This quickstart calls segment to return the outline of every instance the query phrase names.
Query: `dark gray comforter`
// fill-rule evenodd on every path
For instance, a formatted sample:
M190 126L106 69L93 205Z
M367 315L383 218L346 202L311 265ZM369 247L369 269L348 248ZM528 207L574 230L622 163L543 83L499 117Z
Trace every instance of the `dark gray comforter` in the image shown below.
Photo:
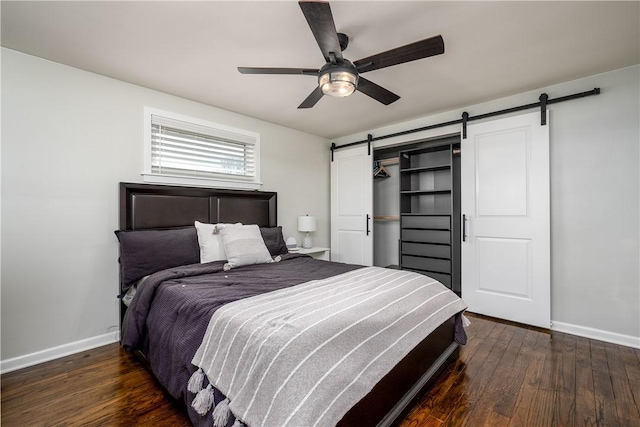
M226 303L313 280L322 279L353 270L362 266L319 261L305 255L295 254L285 254L279 263L246 266L223 272L223 262L196 264L165 270L152 275L142 283L125 316L122 327L121 343L128 350L141 350L147 357L152 370L160 383L175 398L185 402L193 425L212 425L212 417L200 417L191 407L192 394L186 391L186 385L195 368L191 361L205 333L209 320L215 311ZM216 402L223 397L217 393ZM234 424L231 418L227 425Z

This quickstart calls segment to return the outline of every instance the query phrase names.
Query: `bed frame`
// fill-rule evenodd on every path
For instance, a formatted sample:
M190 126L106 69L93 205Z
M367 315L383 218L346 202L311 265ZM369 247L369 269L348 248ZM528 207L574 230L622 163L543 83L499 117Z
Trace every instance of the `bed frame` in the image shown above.
M273 227L277 225L277 193L256 191L232 190L126 183L120 183L120 230L136 230L154 228L168 228L192 225L195 220L211 223L224 222L239 222ZM368 395L346 413L338 426L389 426L398 423L424 393L459 355L459 346L454 340L455 321L453 317L434 331L416 347L377 384ZM121 318L127 308L121 303Z

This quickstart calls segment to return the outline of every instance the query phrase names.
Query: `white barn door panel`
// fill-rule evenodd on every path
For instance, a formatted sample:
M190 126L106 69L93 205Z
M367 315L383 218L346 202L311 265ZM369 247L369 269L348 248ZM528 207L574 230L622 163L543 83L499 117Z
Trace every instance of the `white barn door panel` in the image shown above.
M549 127L540 125L540 112L468 126L467 137L461 143L462 209L465 219L465 236L462 245L462 296L469 307L469 311L499 318L546 328L550 328L550 213L549 190Z
M331 165L331 261L357 264L369 266L373 265L373 195L372 158L365 143L350 148L335 150L333 154L334 158Z

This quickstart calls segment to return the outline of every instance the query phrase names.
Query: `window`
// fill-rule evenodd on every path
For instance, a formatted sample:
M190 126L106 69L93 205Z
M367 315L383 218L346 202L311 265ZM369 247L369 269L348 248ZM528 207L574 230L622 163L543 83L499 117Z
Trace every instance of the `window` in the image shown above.
M255 133L145 107L145 166L143 174L145 181L177 184L200 185L234 188L259 189L260 185L259 174L259 149L260 135Z

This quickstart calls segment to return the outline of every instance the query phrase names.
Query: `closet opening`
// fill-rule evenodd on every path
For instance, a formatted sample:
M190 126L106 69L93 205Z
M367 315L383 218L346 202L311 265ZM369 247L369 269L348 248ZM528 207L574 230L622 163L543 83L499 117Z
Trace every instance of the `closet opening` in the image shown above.
M430 276L439 281L459 295L461 294L461 227L460 168L460 134L434 138L374 149L373 188L374 222L373 245L374 265L389 268L406 269Z

